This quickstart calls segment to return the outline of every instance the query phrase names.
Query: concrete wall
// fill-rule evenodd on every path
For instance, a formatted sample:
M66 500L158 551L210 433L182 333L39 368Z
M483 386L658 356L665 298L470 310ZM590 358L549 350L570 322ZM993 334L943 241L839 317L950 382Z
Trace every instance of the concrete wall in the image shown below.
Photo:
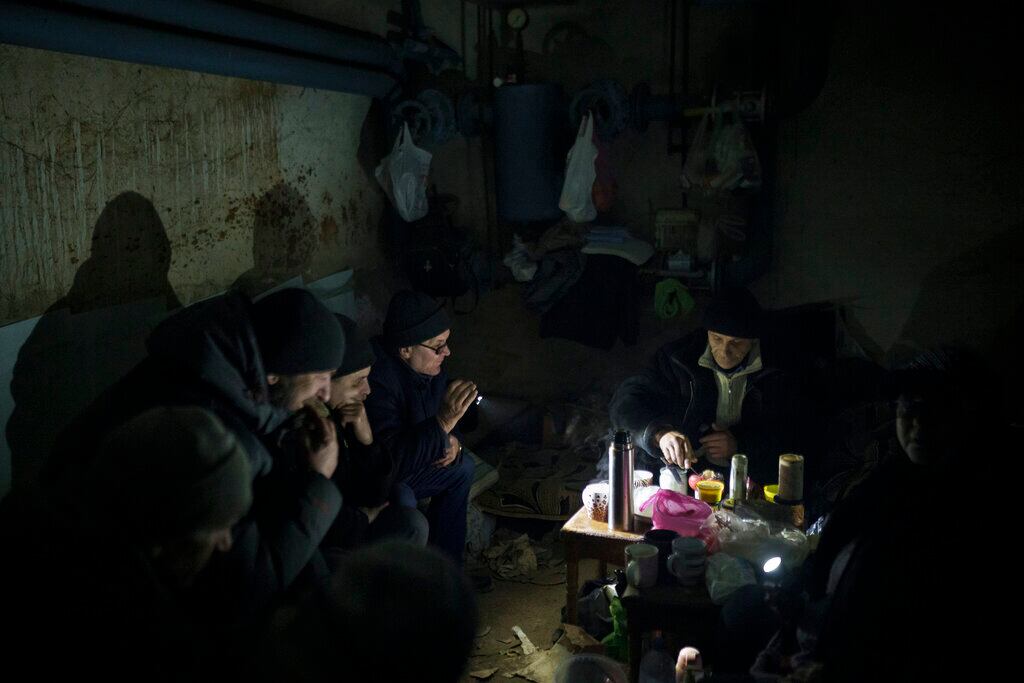
M1018 274L1024 218L1024 186L1020 161L1024 147L1020 126L1022 109L1017 76L1003 57L1009 51L1004 18L972 5L949 11L923 13L892 3L845 3L837 18L827 81L819 97L803 113L780 122L776 244L772 269L756 290L769 305L787 305L828 298L848 301L866 346L880 357L889 352L903 356L914 348L942 342L962 343L988 350L1005 339L1024 302Z
M31 482L59 430L105 387L143 357L146 333L168 311L236 285L253 293L301 274L309 280L349 267L357 270L357 286L387 298L388 268L379 245L384 198L371 174L377 160L367 122L371 101L365 97L0 45L0 325L27 319L23 324L0 327L0 419L7 441L0 443L0 496L13 482ZM383 31L386 7L352 1L327 18L358 29Z
M0 70L3 74L0 167L3 229L0 234L0 323L39 315L67 292L89 256L104 258L92 287L106 289L96 304L127 302L151 295L151 282L166 278L183 304L222 290L251 269L318 275L345 267L375 267L378 263L377 227L381 205L374 183L357 162L360 133L369 103L368 98L7 46L0 47ZM165 233L170 260L160 274L163 243ZM102 239L113 240L104 252Z

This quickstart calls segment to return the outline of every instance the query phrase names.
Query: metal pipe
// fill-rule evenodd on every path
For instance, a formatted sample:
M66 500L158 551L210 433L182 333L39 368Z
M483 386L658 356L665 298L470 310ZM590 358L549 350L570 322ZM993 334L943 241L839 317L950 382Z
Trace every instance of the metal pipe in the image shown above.
M397 75L402 73L402 65L390 45L381 37L297 16L293 17L252 3L249 8L207 0L154 0L127 2L120 0L70 0L69 4L110 14L248 42L340 61L351 62L384 70Z
M394 75L367 65L355 65L294 53L277 52L255 46L227 42L204 35L192 35L150 25L127 23L109 15L96 15L49 6L35 6L19 3L1 3L0 8L0 42L110 59L190 70L200 72L379 97L386 97L400 85Z
M670 40L669 73L669 94L674 96L675 90L676 45L677 21L677 0L669 0L670 6L669 32Z

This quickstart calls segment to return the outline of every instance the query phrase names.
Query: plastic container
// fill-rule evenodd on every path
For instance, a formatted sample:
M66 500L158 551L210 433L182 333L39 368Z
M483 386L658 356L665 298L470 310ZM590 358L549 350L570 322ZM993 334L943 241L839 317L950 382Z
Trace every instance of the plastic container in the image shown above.
M694 254L696 248L697 230L699 222L699 214L691 209L661 209L656 212L654 229L655 245L658 250L667 251L681 250L688 255Z
M729 498L735 501L746 501L748 460L746 456L742 454L734 454L731 461Z
M724 482L716 480L703 480L697 484L697 492L699 499L710 505L718 504L721 501L724 489Z
M677 468L676 469L680 479L676 479L669 467L661 467L659 478L659 484L660 488L675 491L689 496L689 491L686 479L686 474Z

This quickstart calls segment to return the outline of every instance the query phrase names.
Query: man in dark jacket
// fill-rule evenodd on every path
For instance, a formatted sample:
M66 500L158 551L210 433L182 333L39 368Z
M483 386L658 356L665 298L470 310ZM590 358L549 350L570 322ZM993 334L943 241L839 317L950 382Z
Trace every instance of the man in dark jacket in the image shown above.
M779 454L789 451L799 452L799 403L796 388L788 374L773 368L759 341L762 313L756 299L746 290L730 290L717 295L705 308L704 328L658 350L652 367L642 374L626 379L615 392L609 409L614 426L632 431L638 444L652 460L647 465L655 468L660 457L685 469L704 459L703 467L727 472L733 454L744 453L749 459L749 476L758 483L774 483L777 479Z
M5 559L0 568L0 616L8 646L5 664L13 671L30 671L42 680L73 677L109 680L193 680L202 673L204 652L211 643L186 602L197 576L213 555L231 548L231 529L251 507L252 495L248 457L233 434L211 412L194 407L157 407L136 416L111 432L99 449L94 465L56 500L38 491L16 490L0 504L0 544Z
M317 548L341 507L341 494L331 479L337 463L337 443L333 424L323 419L318 425L318 440L296 466L284 467L274 431L308 399L329 399L331 373L341 364L345 341L336 318L306 290L286 289L267 296L254 305L240 294L227 294L191 306L162 321L147 341L149 356L108 390L73 422L60 438L45 475L56 495L91 467L97 447L107 433L140 412L157 405L195 405L211 411L231 430L248 455L253 480L254 502L250 513L233 529L233 548L215 559L198 580L197 588L218 621L243 621L262 610L292 586L304 570L327 572Z
M414 506L389 503L393 493L395 466L392 456L379 438L375 440L365 408L365 402L371 391L368 378L376 358L369 340L360 332L354 320L343 315L337 315L345 336L345 352L343 361L331 381L330 415L338 431L339 451L338 467L333 478L343 494L344 504L323 545L330 561L341 555L336 550L353 548L364 543L385 538L397 538L421 546L427 544L428 524L424 515Z
M462 448L454 427L477 397L476 385L466 380L449 381L442 367L444 359L449 355L450 322L443 306L425 294L409 291L396 293L389 305L382 335L372 341L378 359L368 376L372 392L366 400L366 408L374 433L392 453L396 461L396 481L405 485L398 501L407 507L415 506L417 499L432 498L427 517L430 525L430 540L461 565L466 537L468 498L474 475L474 465L471 457L462 457Z

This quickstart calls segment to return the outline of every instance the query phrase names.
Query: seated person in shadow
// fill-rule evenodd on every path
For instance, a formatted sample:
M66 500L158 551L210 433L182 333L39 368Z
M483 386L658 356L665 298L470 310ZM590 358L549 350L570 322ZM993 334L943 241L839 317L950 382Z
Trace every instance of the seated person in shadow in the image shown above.
M57 490L87 475L95 460L97 446L110 431L148 408L160 405L198 405L215 413L241 444L249 459L254 499L251 511L233 528L233 547L210 563L196 582L195 592L202 594L209 621L220 623L227 629L243 628L293 587L329 574L319 546L341 507L341 495L331 478L337 465L336 432L332 421L313 414L308 448L284 454L278 429L311 399L329 400L331 375L343 360L344 336L335 316L306 289L284 289L252 303L236 292L195 303L162 321L147 341L148 356L82 412L61 436L40 481Z
M630 430L642 452L640 465L656 471L661 458L682 468L697 467L727 472L734 454L743 453L749 458L748 474L755 482L768 483L777 481L778 455L787 452L802 452L800 436L801 404L796 384L788 374L772 366L769 350L763 349L759 339L763 324L763 313L756 299L747 290L729 290L716 295L704 311L703 328L659 349L652 365L641 374L626 379L614 393L609 410L614 428Z
M326 587L302 601L284 606L276 614L248 664L252 681L298 681L314 683L343 680L360 681L416 681L424 683L456 683L464 672L474 640L478 616L473 590L465 576L449 558L432 548L422 548L395 539L359 549L343 557Z
M958 508L950 494L950 481L963 486L957 468L966 452L995 448L1005 431L985 422L984 416L995 408L984 389L990 376L977 361L955 351L928 351L890 376L890 390L898 397L896 429L901 455L884 461L844 497L825 521L818 547L798 573L786 579L781 590L763 591L759 585L742 588L723 606L717 642L710 654L722 680L750 680L747 670L755 677L814 673L816 680L839 681L888 680L936 680L948 676L953 663L936 651L954 625L963 623L972 608L971 590L964 586L950 590L950 571L970 572L959 563L973 561L951 554L951 548L970 543L972 517Z
M430 542L439 547L458 563L462 562L467 533L467 511L475 467L472 458L464 454L455 428L477 396L476 386L471 382L457 379L450 382L442 366L449 354L450 321L443 304L422 293L407 290L396 293L389 304L382 335L372 340L376 361L369 375L372 390L365 405L375 434L395 457L398 498L405 507L414 507L419 499L432 498L428 512Z
M331 384L330 414L337 428L339 450L338 465L332 478L342 492L344 505L322 544L328 560L336 560L339 551L384 538L397 537L422 547L427 542L428 524L425 516L416 508L397 504L389 505L393 491L395 466L391 455L380 440L374 438L364 404L371 391L368 379L375 356L369 341L359 330L355 321L345 315L336 315L345 335L345 352L342 364L334 374Z
M236 438L214 414L197 407L157 407L138 415L111 432L101 445L94 467L56 495L22 490L11 493L0 507L0 541L5 559L0 570L7 665L14 671L31 671L43 680L67 676L112 679L182 680L199 675L207 643L201 623L187 605L194 581L215 553L227 551L232 545L231 527L248 511L252 500L248 456Z

